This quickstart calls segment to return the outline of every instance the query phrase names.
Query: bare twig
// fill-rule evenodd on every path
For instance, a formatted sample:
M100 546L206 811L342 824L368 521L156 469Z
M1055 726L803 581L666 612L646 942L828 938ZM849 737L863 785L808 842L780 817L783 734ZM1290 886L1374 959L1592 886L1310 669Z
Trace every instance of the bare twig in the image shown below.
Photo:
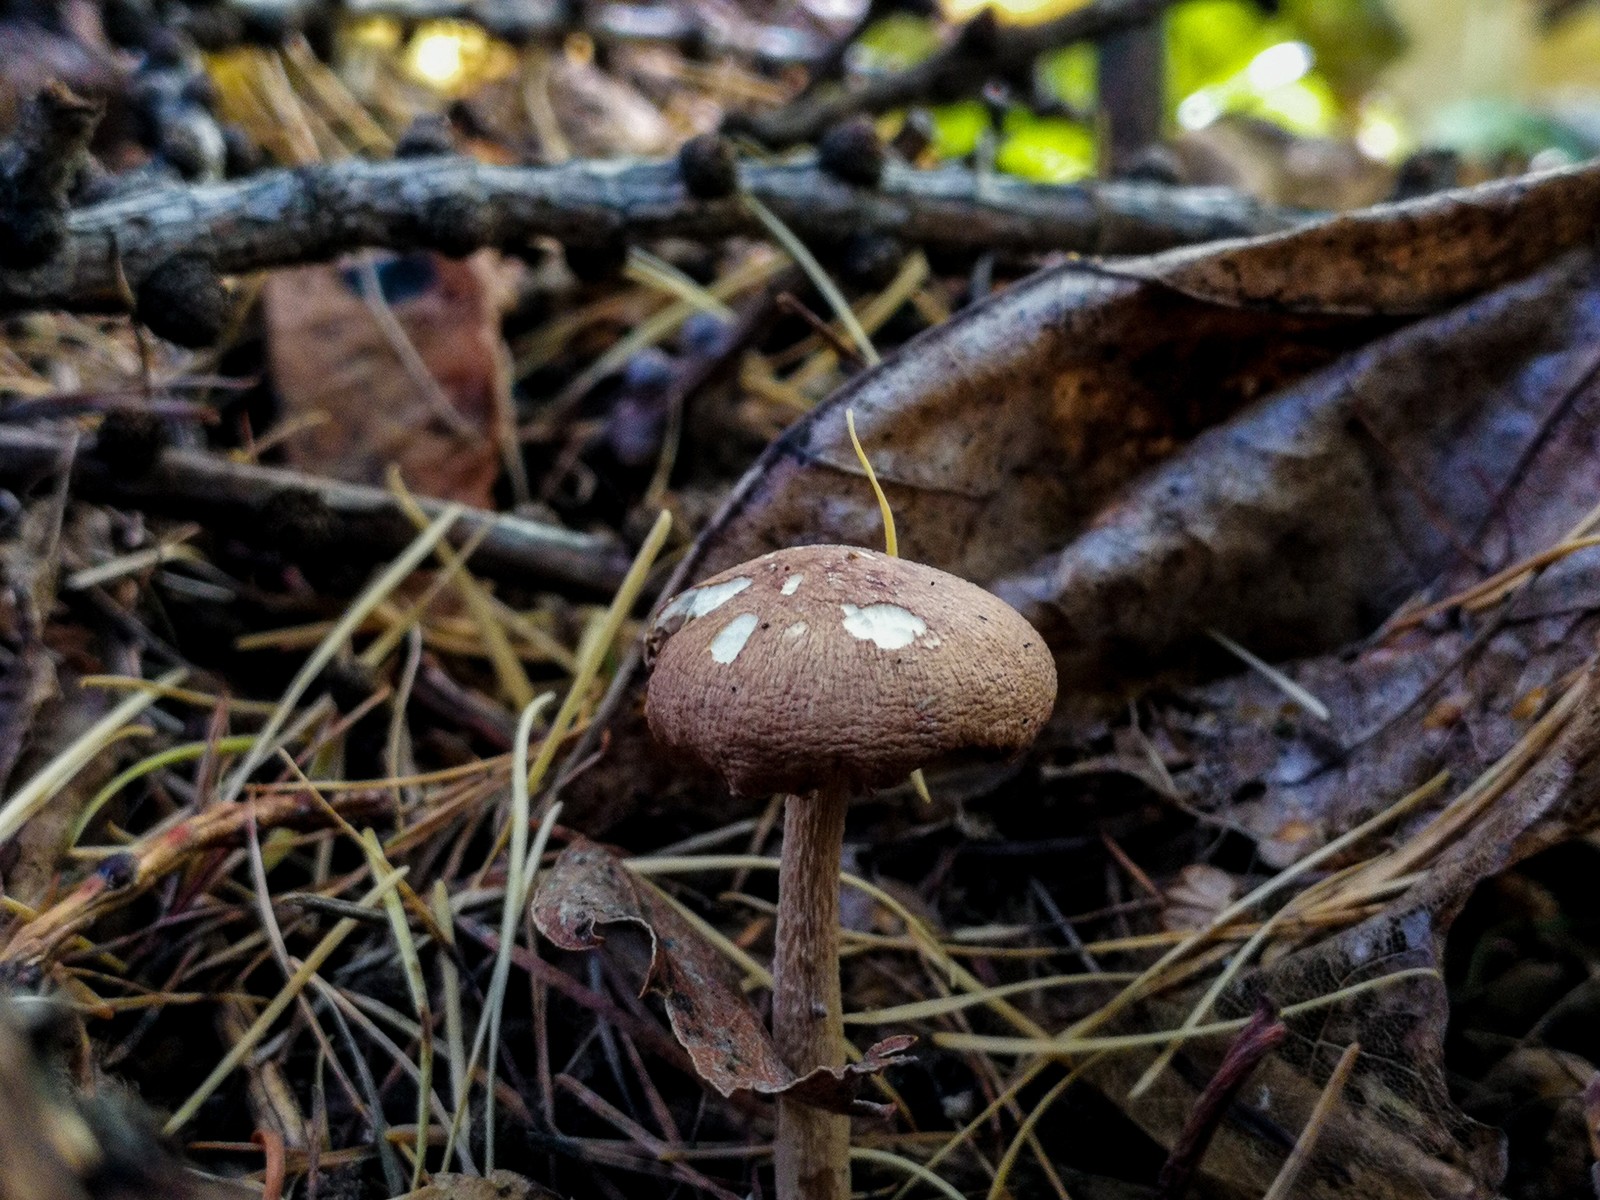
M18 926L0 953L0 966L37 963L49 958L65 940L156 883L182 863L220 847L243 844L252 819L261 830L281 828L312 829L327 825L326 810L308 791L273 795L244 803L214 805L165 829L157 829L104 861L95 871L45 910ZM334 801L344 815L368 821L393 810L393 798L385 789L375 789L369 792L347 792Z
M988 9L967 23L944 49L907 70L871 79L858 88L806 96L782 109L759 115L738 114L731 122L731 130L748 134L772 146L785 146L814 140L825 130L843 120L862 113L878 113L918 103L952 100L977 93L989 79L1011 77L1027 71L1037 57L1046 51L1145 25L1160 16L1171 0L1095 0L1056 19L1031 26L998 26Z
M391 557L415 538L415 528L393 496L381 489L235 462L203 452L169 449L144 474L115 471L90 455L77 454L72 463L72 491L82 497L200 521L248 537L259 532L280 539L288 531L269 527L279 523L286 505L311 509L319 524L317 554L347 556L357 563L375 563ZM591 594L610 594L625 573L629 557L615 541L511 516L473 509L465 512L452 528L451 541L459 546L487 529L472 558L473 571L530 585L564 585ZM67 441L40 431L5 428L0 429L0 486L19 488L61 469ZM443 509L436 502L418 501L431 519Z
M359 247L432 248L460 255L482 245L519 249L542 235L585 246L670 235L704 239L761 233L758 222L738 196L708 201L689 196L673 162L575 162L552 167L492 166L457 157L387 162L355 161L268 172L225 184L159 187L70 213L65 242L51 260L29 271L0 268L0 310L117 308L114 246L134 286L168 262L202 246L209 264L223 274L330 259ZM742 186L806 241L836 242L854 233L890 233L904 241L973 251L1002 245L1019 254L1052 250L1123 254L1288 228L1304 215L1272 209L1223 189L1180 189L1131 181L1047 186L950 167L925 172L891 163L877 189L850 186L810 163L742 166Z
M1238 1034L1215 1073L1203 1089L1178 1136L1158 1177L1157 1192L1160 1200L1181 1200L1228 1107L1264 1057L1284 1039L1288 1030L1269 1003L1263 1002L1247 1025Z

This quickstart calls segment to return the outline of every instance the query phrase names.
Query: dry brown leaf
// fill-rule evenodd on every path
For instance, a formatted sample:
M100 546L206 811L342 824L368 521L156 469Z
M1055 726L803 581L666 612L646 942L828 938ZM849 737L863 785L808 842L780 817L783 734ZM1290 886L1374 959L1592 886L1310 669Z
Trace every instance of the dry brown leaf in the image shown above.
M565 950L593 950L606 943L601 927L628 927L647 936L649 948L643 988L661 994L674 1034L689 1053L698 1073L725 1097L742 1089L770 1096L784 1095L819 1108L851 1115L884 1117L893 1107L862 1100L858 1093L867 1076L903 1062L913 1037L888 1038L866 1050L861 1061L841 1068L819 1067L798 1078L781 1060L759 1017L744 998L724 959L676 912L627 871L617 857L601 847L579 838L563 851L541 883L533 903L533 916L540 933Z
M354 482L382 485L390 463L398 464L409 487L424 495L492 508L492 488L501 460L492 432L509 390L509 364L499 328L506 291L495 256L483 252L461 261L423 253L372 259L388 312L370 299L366 269L357 261L297 268L271 273L263 293L272 377L283 404L282 425L295 431L284 444L288 462L302 470Z
M1039 624L1058 651L1066 676L1113 685L1191 655L1213 627L1270 659L1337 646L1368 631L1408 594L1461 554L1499 553L1507 534L1497 526L1490 546L1480 537L1558 418L1600 367L1600 273L1592 254L1577 251L1531 277L1384 337L1205 433L1123 491L1092 525L1059 553L991 585Z
M1357 649L1297 663L1287 673L1329 708L1328 722L1304 713L1269 680L1244 672L1155 707L1153 725L1169 756L1193 764L1176 778L1191 803L1226 814L1258 838L1268 861L1279 865L1362 821L1443 769L1458 781L1472 780L1512 746L1593 652L1600 624L1591 602L1600 576L1600 552L1589 548L1555 561L1498 607L1466 620L1445 616ZM1446 438L1403 443L1406 478L1396 496L1425 499L1434 519L1448 523L1473 554L1459 555L1438 532L1413 555L1416 567L1444 566L1428 597L1453 596L1488 573L1557 545L1588 513L1600 491L1600 462L1593 449L1600 422L1600 270L1587 255L1391 339L1398 342L1445 322L1479 334L1456 339L1463 362L1478 364L1477 379L1452 376L1436 404L1426 405L1425 374L1408 407L1439 414ZM1260 555L1250 579L1269 595L1319 578L1301 539L1280 570ZM1364 511L1347 499L1337 504L1362 516L1350 533L1408 524L1383 511ZM1467 414L1451 414L1461 388L1485 393ZM1260 526L1259 514L1222 512L1213 521ZM1241 588L1216 599L1194 598L1204 617ZM1318 586L1338 586L1331 567L1324 564ZM1422 580L1390 575L1405 591Z

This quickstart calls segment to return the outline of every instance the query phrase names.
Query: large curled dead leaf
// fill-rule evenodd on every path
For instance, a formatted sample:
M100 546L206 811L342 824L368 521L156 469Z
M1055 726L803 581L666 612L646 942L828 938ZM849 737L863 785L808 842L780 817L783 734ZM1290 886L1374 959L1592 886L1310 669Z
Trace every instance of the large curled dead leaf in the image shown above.
M899 519L903 553L1031 601L1033 615L1059 607L1061 620L1044 622L1072 678L1078 656L1115 657L1124 683L1129 660L1159 660L1176 643L1226 614L1241 641L1266 633L1304 648L1336 645L1433 569L1410 543L1437 560L1440 537L1414 499L1400 465L1409 446L1450 439L1460 424L1496 425L1484 403L1506 392L1507 358L1536 367L1550 353L1567 353L1577 374L1588 351L1587 260L1576 260L1480 309L1386 339L1408 317L1440 310L1524 276L1588 239L1600 198L1600 167L1590 166L1377 208L1269 237L1175 251L1106 268L1073 263L1037 275L929 332L848 385L778 439L739 484L675 577L682 583L783 545L830 540L870 545L880 537L877 503L858 466L843 421L849 409ZM1212 589L1217 575L1245 577L1296 549L1296 529L1279 515L1275 540L1263 545L1248 518L1275 510L1330 521L1351 495L1369 516L1396 509L1404 527L1349 539L1347 525L1318 536L1311 585L1280 593ZM1302 379L1302 393L1229 455L1223 442L1197 448L1189 470L1128 494L1129 482L1235 416ZM1475 428L1460 451L1510 471L1519 451L1494 428ZM1477 461L1428 464L1463 488ZM1572 373L1522 403L1532 421ZM1208 536L1223 517L1241 526L1230 541ZM1113 553L1096 530L1119 521ZM1172 612L1190 614L1178 637L1168 629ZM1230 487L1228 477L1245 465L1251 476Z
M1076 262L1040 273L954 317L851 382L775 441L745 475L662 592L773 549L808 542L878 543L881 515L844 428L849 410L897 516L903 553L994 588L1041 626L1059 657L1064 713L1120 704L1130 684L1216 657L1212 628L1270 658L1330 650L1369 629L1408 591L1423 584L1478 532L1562 405L1596 364L1595 259L1585 247L1600 194L1600 167L1586 166L1375 208L1273 236L1190 248L1102 267ZM612 752L627 778L595 777L572 797L591 829L655 795L647 734L632 705L622 706Z
M867 1049L859 1062L838 1068L821 1066L799 1077L783 1063L755 1011L741 993L724 959L671 907L659 899L649 885L635 878L617 857L601 847L579 838L564 850L541 883L533 903L533 918L540 932L563 950L594 950L606 943L600 927L630 927L648 938L648 953L642 989L660 993L675 1036L688 1052L699 1074L725 1097L741 1089L769 1096L786 1096L819 1108L850 1115L885 1117L893 1107L860 1099L859 1091L868 1076L905 1061L903 1053L916 1039L909 1037L888 1038Z

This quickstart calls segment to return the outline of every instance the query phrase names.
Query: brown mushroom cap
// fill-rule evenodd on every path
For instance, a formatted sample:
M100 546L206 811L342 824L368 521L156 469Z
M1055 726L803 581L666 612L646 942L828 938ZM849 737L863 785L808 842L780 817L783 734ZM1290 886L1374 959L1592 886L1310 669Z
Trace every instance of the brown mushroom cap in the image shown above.
M655 659L645 708L652 733L668 749L717 773L738 794L801 793L824 787L864 788L896 784L917 768L1013 757L1033 741L1050 714L1057 686L1053 659L1034 627L1003 601L958 576L854 546L818 545L775 551L712 577L678 595L662 609L650 633Z

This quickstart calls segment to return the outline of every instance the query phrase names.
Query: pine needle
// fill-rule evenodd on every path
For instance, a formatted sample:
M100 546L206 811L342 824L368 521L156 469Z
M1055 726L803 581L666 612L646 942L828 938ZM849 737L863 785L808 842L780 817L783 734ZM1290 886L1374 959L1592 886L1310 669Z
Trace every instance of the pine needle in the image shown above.
M500 930L500 944L488 993L488 1004L480 1022L479 1035L487 1029L487 1060L490 1085L486 1088L484 1118L485 1130L485 1171L493 1172L495 1157L495 1090L492 1084L498 1056L505 993L511 964L511 952L527 898L523 883L531 884L529 829L532 813L528 758L533 723L553 696L549 692L523 709L513 746L512 805L510 851ZM551 804L541 824L531 858L532 870L536 870L561 805ZM541 752L560 737L553 727L547 734ZM469 1077L476 1060L480 1039L475 1037L474 1052L468 1067Z
M411 1186L413 1191L420 1187L426 1155L425 1138L429 1120L434 1055L432 1013L419 956L402 901L397 892L391 891L384 899L384 906L394 937L402 970L418 1020L418 1128ZM374 878L385 878L394 870L385 857L376 832L369 827L362 831L361 845L366 854Z
M890 503L884 490L857 434L853 409L847 409L845 414L847 429L855 454L875 495L884 527L885 553L892 558L898 558L898 540L896 524ZM919 767L910 774L910 782L924 805L932 806L932 798L923 771Z
M1207 633L1212 639L1270 682L1293 701L1319 720L1325 722L1331 721L1332 714L1325 704L1308 690L1280 670L1216 629L1207 629Z
M1006 1184L1030 1134L1048 1110L1082 1074L1100 1060L1101 1054L1091 1057L1068 1073L1036 1102L999 1161L986 1200L1002 1200L1010 1194Z
M998 1055L1032 1056L1037 1055L1060 1059L1096 1052L1138 1049L1236 1033L1249 1023L1248 1017L1195 1026L1188 1030L1160 1030L1136 1034L1100 1036L1075 1036L1065 1034L1057 1038L1038 1039L953 1033L935 1033L931 1039L935 1044L948 1049L971 1050ZM1436 968L1408 968L1282 1008L1279 1015L1286 1019L1339 1004L1363 994L1415 978L1440 976Z
M863 1161L894 1169L910 1176L914 1182L922 1182L952 1200L965 1200L964 1195L952 1185L921 1164L888 1151L858 1146L849 1148L849 1156L852 1161Z
M442 567L450 573L463 602L478 628L485 651L493 667L502 692L521 710L533 702L535 692L487 591L466 568L466 558L445 542L435 545L434 552ZM426 514L405 485L397 465L390 466L387 483L403 513L420 530L427 527Z
M186 1124L227 1077L265 1036L275 1022L303 990L319 969L360 923L354 917L342 919L320 940L290 979L196 1090L168 1120L162 1129L169 1137ZM409 869L402 868L382 880L356 903L363 909L376 908L400 883Z
M73 777L109 745L130 733L129 723L159 697L159 692L141 690L126 698L47 763L0 807L0 844L13 837L24 823L50 802ZM163 675L157 682L161 687L175 684L186 675L180 668Z
M1307 1121L1294 1147L1262 1200L1288 1200L1300 1175L1310 1158L1320 1134L1340 1097L1361 1051L1360 1042L1352 1042L1344 1051L1334 1068Z
M826 301L866 362L874 367L882 361L852 309L822 266L805 245L769 208L753 195L745 191L740 198L746 207L766 229L770 235L801 268Z
M451 1102L453 1112L460 1112L466 1101L468 1085L465 1069L466 1052L461 997L460 974L447 948L454 947L454 922L448 890L443 880L437 880L431 895L432 908L445 939L443 947L447 952L440 954L440 984L444 1002L445 1032L451 1081ZM459 1160L464 1172L472 1169L464 1144L459 1149ZM447 1166L447 1158L440 1161Z
M463 505L453 504L447 507L351 604L296 674L246 756L220 791L219 802L226 803L238 798L250 776L266 759L273 750L276 738L302 697L349 638L386 597L421 564L464 511Z
M1077 985L1103 985L1130 981L1136 976L1130 972L1098 972L1046 976L988 988L975 992L957 994L882 1008L844 1014L844 1024L882 1025L897 1024L948 1015L998 998Z
M210 750L220 755L236 754L248 749L256 742L256 735L248 734L222 738L212 742L195 742L174 746L140 760L119 773L94 796L74 823L66 840L67 848L73 847L104 805L132 783L145 776L177 764L201 758ZM158 693L147 693L153 700Z
M848 434L856 456L873 491L877 501L884 527L885 553L892 558L898 557L898 542L896 526L891 506L857 433L853 409L847 409L845 415Z

